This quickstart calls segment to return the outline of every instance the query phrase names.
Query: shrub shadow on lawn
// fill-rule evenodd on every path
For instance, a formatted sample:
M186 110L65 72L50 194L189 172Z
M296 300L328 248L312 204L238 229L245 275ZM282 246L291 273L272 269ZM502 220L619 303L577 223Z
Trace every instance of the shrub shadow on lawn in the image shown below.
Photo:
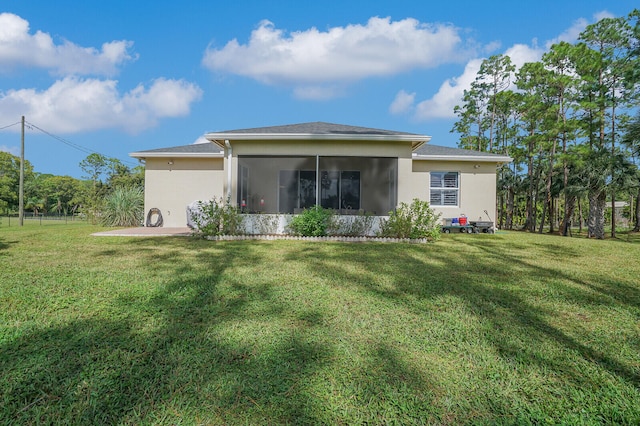
M548 320L563 312L554 312L532 304L527 297L527 286L520 282L514 282L514 277L530 276L535 278L538 292L548 288L559 294L559 299L564 303L572 301L579 305L597 307L609 305L613 308L625 307L632 313L640 308L637 286L618 282L605 275L593 275L586 278L577 278L556 267L542 267L528 260L527 253L514 250L512 243L504 247L499 241L463 236L455 243L470 246L468 250L461 250L460 258L452 258L450 249L441 254L437 244L424 246L406 245L380 245L380 250L363 250L355 246L340 251L340 261L327 252L313 254L313 273L321 276L331 269L335 275L335 268L343 268L337 275L348 277L345 281L383 300L395 303L418 315L439 315L431 301L446 297L453 297L462 301L488 332L484 336L485 342L504 358L505 362L538 367L540 371L554 371L557 376L567 378L577 390L589 379L585 376L584 365L589 365L623 380L633 387L640 388L640 372L632 364L621 362L613 349L598 345L590 339L579 340L553 324ZM555 254L558 248L550 241L545 250ZM571 354L572 361L556 358L558 353ZM558 256L569 258L578 255L570 250ZM356 266L356 273L344 267L345 262ZM290 254L290 260L299 260L300 252ZM390 284L379 277L393 277ZM539 347L553 346L551 351Z
M154 288L143 294L137 289L113 296L113 303L94 317L81 315L67 321L25 330L21 336L0 340L0 375L4 408L0 409L0 423L14 424L55 423L96 424L181 423L269 424L432 423L450 424L499 419L512 421L514 408L538 404L517 393L506 395L504 378L480 380L476 377L496 373L472 352L487 349L518 382L532 369L545 378L542 385L561 395L565 388L581 390L592 372L612 375L636 389L640 386L637 367L621 361L604 345L576 338L550 321L557 314L533 303L526 286L513 280L518 273L536 278L536 292L552 287L563 300L594 307L605 304L622 309L638 309L637 289L629 283L619 286L607 276L575 277L554 266L540 266L527 261L526 245L518 249L502 247L498 240L462 236L458 242L464 256L452 259L450 250L440 251L436 245L269 242L211 242L192 239L141 238L96 250L96 262L134 258L133 265L145 266L144 284ZM424 341L419 334L440 323L449 341ZM461 330L447 330L450 318L464 313L467 323L454 322ZM473 383L448 382L446 375L475 379ZM537 405L541 421L563 412L550 412ZM475 369L458 374L472 363ZM322 297L337 299L323 304ZM402 318L384 317L389 312Z
M115 306L111 319L78 319L71 322L31 331L7 343L0 343L0 379L7 387L2 391L4 408L0 412L0 424L53 423L80 424L160 423L195 422L204 413L225 423L285 423L318 424L323 422L317 415L326 411L303 384L334 356L331 342L312 333L313 329L323 322L322 313L312 310L304 311L290 328L272 331L277 338L268 344L247 340L235 329L251 322L289 321L281 304L273 298L270 282L252 287L226 276L221 290L222 277L231 267L260 263L260 257L248 244L236 243L206 247L197 245L189 250L195 262L185 265L183 252L170 248L156 252L153 247L163 247L163 243L140 241L118 251L121 255L128 250L145 253L142 262L155 262L158 272L171 272L174 277L151 298L142 300L130 295L118 297L122 306ZM137 322L137 316L144 317L144 322Z

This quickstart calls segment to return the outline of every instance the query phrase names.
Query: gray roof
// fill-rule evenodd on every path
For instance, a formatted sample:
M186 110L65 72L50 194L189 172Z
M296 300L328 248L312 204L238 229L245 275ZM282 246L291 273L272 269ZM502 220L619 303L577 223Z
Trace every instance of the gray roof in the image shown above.
M262 135L276 135L289 135L295 139L307 139L307 137L300 138L296 135L312 135L322 138L327 137L331 138L342 135L350 135L359 140L366 140L369 136L373 139L380 137L386 140L395 140L395 136L402 140L416 140L414 155L418 158L440 160L478 161L499 162L511 162L511 158L505 155L427 144L422 144L431 138L428 136L411 133L321 122L310 122L297 124L232 130L207 134L209 137L220 135ZM224 155L220 145L216 143L201 143L148 150L131 153L132 157L143 158L148 157L161 157L174 155L185 157L193 156L198 157L215 157ZM310 140L314 140L313 136Z
M163 148L140 151L129 154L134 158L157 157L161 157L174 155L184 157L189 157L190 155L202 157L213 157L222 156L223 152L220 147L212 143L196 143L198 144L193 144Z
M416 150L415 153L420 156L453 156L476 157L495 157L497 158L506 156L504 155L472 150L448 147L436 145L426 144Z
M198 144L192 144L165 148L151 149L153 150L138 151L141 153L156 153L160 152L185 153L219 153L223 151L216 145L212 143L196 143Z
M339 134L340 135L386 135L390 136L397 135L408 135L423 136L417 134L411 133L346 125L322 122L310 122L295 124L244 129L222 131L224 132L210 132L213 133L236 134L302 134L325 135Z

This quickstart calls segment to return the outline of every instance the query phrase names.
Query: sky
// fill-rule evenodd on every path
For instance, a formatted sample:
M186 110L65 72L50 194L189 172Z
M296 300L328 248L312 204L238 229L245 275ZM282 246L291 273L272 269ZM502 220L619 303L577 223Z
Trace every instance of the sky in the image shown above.
M84 178L79 163L93 151L135 167L138 163L127 154L137 151L197 143L206 132L320 121L430 135L432 144L457 147L458 135L450 132L456 120L453 110L476 75L483 58L507 53L516 66L539 59L557 41L574 42L582 29L603 17L625 16L639 5L630 0L539 0L534 2L492 1L427 2L423 0L259 1L154 1L0 0L0 150L20 155L21 117L25 115L25 158L32 163L36 172Z

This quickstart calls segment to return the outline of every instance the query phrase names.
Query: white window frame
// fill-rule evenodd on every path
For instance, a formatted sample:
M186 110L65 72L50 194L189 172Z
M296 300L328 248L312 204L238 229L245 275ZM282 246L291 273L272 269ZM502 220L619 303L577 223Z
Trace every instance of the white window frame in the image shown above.
M432 171L430 174L430 185L429 202L432 207L459 207L460 203L460 172L456 171ZM455 203L447 203L446 196L446 192L455 194ZM455 186L451 186L451 179L447 180L445 176L455 174L456 177L455 182ZM439 194L440 201L437 203L433 203L434 196ZM435 180L433 176L439 176ZM434 186L434 184L439 184L438 186Z

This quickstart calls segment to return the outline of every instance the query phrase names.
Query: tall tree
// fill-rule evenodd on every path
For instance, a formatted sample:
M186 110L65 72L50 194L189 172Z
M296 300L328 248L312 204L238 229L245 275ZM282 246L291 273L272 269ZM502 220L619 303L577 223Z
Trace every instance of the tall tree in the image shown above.
M515 67L512 63L510 57L506 55L494 55L483 61L475 80L472 85L478 92L488 109L485 114L488 118L489 133L488 150L493 152L498 104L497 99L498 94L504 91L510 86Z
M541 151L543 136L541 132L542 124L547 113L546 107L543 103L543 96L540 90L546 71L540 62L523 64L516 76L516 85L523 95L519 108L521 123L524 133L522 140L527 173L526 179L527 187L524 229L534 232L536 224L536 208L538 196L538 173L536 173L536 162L539 158Z
M635 160L636 170L635 176L636 178L636 188L637 192L635 196L635 206L634 211L635 211L633 232L637 232L640 231L640 170L638 162L640 157L640 113L638 113L634 119L627 124L622 142L629 147Z
M630 68L637 66L637 61L634 57L633 40L633 30L625 18L604 18L596 23L588 26L579 37L584 43L598 54L597 69L597 85L594 92L597 114L594 118L597 122L599 129L597 143L598 152L602 155L602 149L607 148L609 153L609 161L607 169L609 176L612 212L615 211L616 181L613 177L616 173L615 167L619 162L614 161L617 154L616 150L617 134L620 120L624 118L618 110L627 107L629 102L634 96L634 84L630 85L625 79L631 73ZM601 198L606 197L606 182L602 188L593 188L599 194L590 194L590 200L596 200L596 195L600 197L591 211L597 216L593 220L603 216L597 209L604 208ZM611 236L616 237L615 215L612 214L611 229ZM595 238L604 238L598 233L594 233Z
M578 127L577 120L570 115L570 111L574 111L577 107L576 80L576 61L582 54L583 49L565 42L561 42L552 46L549 52L543 55L542 60L546 68L550 71L549 78L549 87L556 104L556 116L555 125L551 131L555 137L555 140L560 141L560 160L562 164L562 190L564 198L564 213L560 227L560 233L566 237L577 198L576 194L568 189L569 183L569 165L570 161L568 149L568 144L576 139L576 132Z

